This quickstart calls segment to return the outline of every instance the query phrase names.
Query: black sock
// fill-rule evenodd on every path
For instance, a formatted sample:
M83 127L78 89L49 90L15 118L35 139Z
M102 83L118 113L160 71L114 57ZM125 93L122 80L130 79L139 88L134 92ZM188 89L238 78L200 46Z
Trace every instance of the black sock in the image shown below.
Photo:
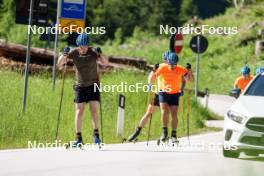
M168 127L163 127L163 133L167 135L168 133Z
M99 130L98 129L94 129L93 133L94 137L99 137Z
M172 130L171 135L173 137L177 137L177 130Z
M76 138L77 140L81 140L82 142L82 136L81 132L77 132L79 133L76 133Z
M143 127L137 127L136 131L139 132L141 132L142 128Z

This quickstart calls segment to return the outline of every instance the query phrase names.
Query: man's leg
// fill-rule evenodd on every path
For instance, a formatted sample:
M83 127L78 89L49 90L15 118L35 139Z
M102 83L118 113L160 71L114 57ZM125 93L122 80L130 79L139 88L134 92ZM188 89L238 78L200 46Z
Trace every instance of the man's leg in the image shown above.
M83 142L82 141L82 136L81 132L82 126L82 119L85 106L85 104L83 103L76 103L75 106L75 123L76 139L77 143Z
M169 107L167 103L160 103L161 113L161 117L163 129L163 133L161 137L161 140L164 141L167 139L168 135L168 131L169 117Z
M153 113L154 113L155 109L155 106L151 105L149 105L147 111L142 117L139 124L139 127L144 128L142 127L146 127L145 126Z
M178 123L178 119L177 115L178 111L178 106L170 106L170 110L172 118L172 129L177 129Z
M98 125L99 127L98 122L98 114L97 109L98 111L99 102L97 101L90 101L89 103L91 116L92 118L92 123L93 129L97 129L99 128Z
M177 133L178 119L177 114L178 110L178 106L170 106L170 110L172 118L172 130L171 137L173 138L177 138Z
M93 130L94 143L97 144L101 143L99 132L98 118L98 114L97 110L99 105L99 102L97 101L90 101L89 103L90 107L90 111L92 119L92 124L93 128L94 132Z
M145 127L146 124L151 116L152 113L153 115L155 108L155 107L151 105L149 105L147 111L143 116L141 119L139 124L135 132L130 136L129 135L128 141L131 142L137 138L137 137L140 133L143 127Z

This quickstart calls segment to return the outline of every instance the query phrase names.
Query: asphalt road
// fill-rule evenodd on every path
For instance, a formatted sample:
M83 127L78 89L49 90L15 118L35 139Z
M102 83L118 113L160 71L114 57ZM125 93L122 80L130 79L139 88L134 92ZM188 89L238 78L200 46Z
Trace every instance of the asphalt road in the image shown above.
M33 149L4 150L0 151L0 176L33 176L37 175L46 176L61 176L84 175L99 176L103 175L112 176L190 176L263 176L264 170L264 157L253 158L242 155L240 159L231 159L222 157L222 141L223 139L222 132L208 133L189 137L189 139L181 137L179 146L175 147L169 145L157 146L155 141L151 141L148 147L145 142L133 144L118 144L106 145L100 150L96 147L89 146L83 150L67 150L63 148Z
M40 150L33 149L15 150L0 151L0 176L33 176L37 175L46 176L54 175L58 176L87 175L128 176L177 176L175 175L184 176L246 176L263 176L263 165L264 158L255 159L244 156L240 159L230 159L222 157L221 147L222 133L218 132L190 137L190 145L186 138L182 138L178 147L168 146L157 146L156 141L152 141L147 148L146 142L131 144L126 144L106 145L100 150L96 148L88 148L84 150L67 150L63 148Z

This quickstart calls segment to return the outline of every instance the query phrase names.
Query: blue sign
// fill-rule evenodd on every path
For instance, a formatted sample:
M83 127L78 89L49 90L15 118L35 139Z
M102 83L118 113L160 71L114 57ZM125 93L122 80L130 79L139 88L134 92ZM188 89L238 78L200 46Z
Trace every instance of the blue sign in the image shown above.
M61 18L79 19L83 20L85 19L86 9L86 0L62 0L61 9Z

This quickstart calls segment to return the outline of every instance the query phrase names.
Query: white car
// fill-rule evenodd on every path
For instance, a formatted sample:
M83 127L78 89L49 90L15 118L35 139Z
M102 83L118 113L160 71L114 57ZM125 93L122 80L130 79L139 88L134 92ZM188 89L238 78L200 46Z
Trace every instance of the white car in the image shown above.
M249 84L243 93L239 97L239 92L233 91L233 96L238 98L234 104L226 113L224 123L224 142L223 155L226 157L238 158L241 152L245 152L245 154L253 156L257 156L260 154L264 153L264 72L256 76Z

